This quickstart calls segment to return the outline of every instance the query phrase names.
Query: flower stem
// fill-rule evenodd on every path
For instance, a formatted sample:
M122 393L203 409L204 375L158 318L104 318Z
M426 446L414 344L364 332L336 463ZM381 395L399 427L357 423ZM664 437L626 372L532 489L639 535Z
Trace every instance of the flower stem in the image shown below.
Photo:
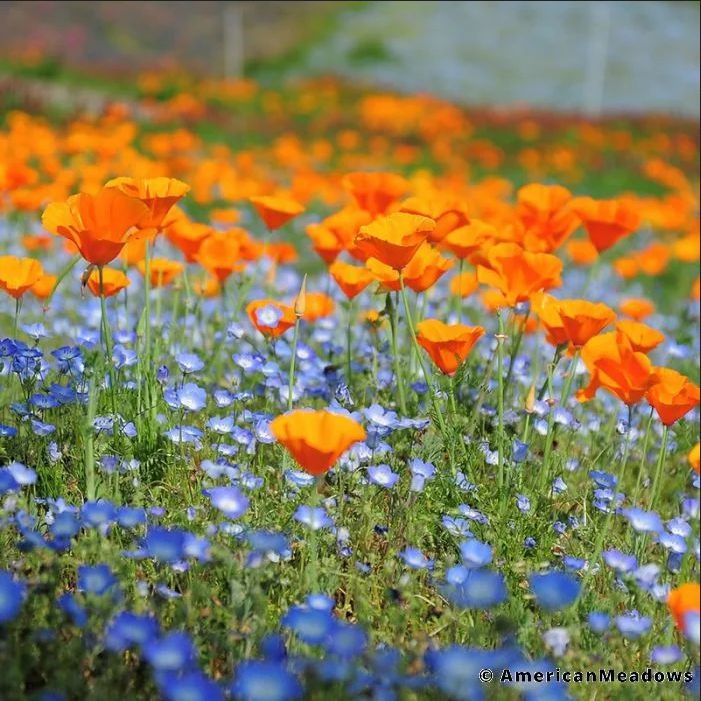
M662 442L656 466L650 502L650 510L654 510L659 494L661 480L662 470L665 461L667 450L669 428L665 425L663 429Z
M401 293L402 298L408 325L415 353L425 382L428 387L428 391L440 429L445 437L446 432L446 428L442 413L438 404L436 396L432 389L430 378L421 354L421 349L418 343L412 318L410 312L409 305L403 278L403 273L399 272L399 277Z
M348 305L348 316L346 334L346 383L350 392L352 380L352 364L351 351L352 333L353 311L353 300L349 298Z
M116 380L114 368L111 333L107 311L106 302L106 298L104 292L104 277L103 266L98 266L99 284L103 342L104 342L110 382L110 390L112 413L116 418Z
M499 308L498 315L497 356L497 372L498 394L497 400L498 422L498 436L497 440L498 458L498 488L503 496L504 476L504 393L503 356L503 343L505 336L503 313Z
M645 435L643 442L642 453L632 501L633 504L637 503L638 497L647 456L647 450L649 442L650 433L654 415L654 411L651 407L646 427Z
M301 319L301 315L296 315L293 336L292 349L289 369L288 384L287 411L291 411L293 404L293 392L296 361L296 357L299 335L299 330Z
M405 395L397 342L398 320L398 314L397 305L392 302L391 293L388 293L387 300L390 307L390 319L391 343L395 375L398 393L398 398L400 410L404 416L407 414Z

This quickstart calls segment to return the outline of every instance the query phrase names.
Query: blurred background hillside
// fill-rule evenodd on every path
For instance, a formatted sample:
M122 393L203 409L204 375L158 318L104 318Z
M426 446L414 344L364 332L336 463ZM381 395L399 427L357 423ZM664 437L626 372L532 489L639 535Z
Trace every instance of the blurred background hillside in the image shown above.
M699 2L576 2L480 1L474 2L152 2L13 1L0 3L0 78L21 63L25 72L36 78L53 78L77 70L124 78L145 70L182 69L213 77L253 77L264 81L325 74L333 74L405 91L426 91L467 105L524 105L593 114L604 112L652 112L699 117Z

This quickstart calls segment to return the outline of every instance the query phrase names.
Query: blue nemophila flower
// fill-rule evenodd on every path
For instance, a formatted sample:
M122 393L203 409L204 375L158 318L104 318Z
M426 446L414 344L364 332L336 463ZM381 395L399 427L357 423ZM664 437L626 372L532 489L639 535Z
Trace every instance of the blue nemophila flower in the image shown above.
M588 625L595 633L602 633L608 630L611 624L609 615L603 612L595 611L588 614Z
M658 543L671 553L680 555L686 553L687 549L687 544L684 538L678 535L662 531L658 536Z
M10 471L5 468L0 468L0 496L10 492L19 491L20 486L13 476Z
M118 508L116 512L116 520L119 525L124 528L132 529L138 526L146 523L146 514L143 508L124 506Z
M271 304L270 304L259 307L255 312L257 321L259 325L271 328L276 329L283 315L283 311L278 307Z
M560 627L554 627L544 632L542 638L545 645L555 657L562 657L566 651L570 641L570 637L566 628Z
M151 557L160 562L172 564L184 559L185 535L184 531L173 529L168 529L160 527L150 527L142 542L142 545L146 552L147 556Z
M191 667L195 658L195 649L190 636L183 632L176 631L148 641L142 647L143 656L153 669L160 672L175 672L184 671Z
M637 568L637 560L635 556L624 553L616 548L602 552L602 557L605 563L619 574L623 574L631 572Z
M472 539L461 542L459 547L463 563L467 568L479 568L489 564L492 560L493 554L490 546L475 539Z
M589 472L589 477L600 487L606 489L613 489L617 486L618 479L613 475L603 471L593 470Z
M692 529L690 524L684 519L678 517L672 519L667 522L666 526L669 533L685 538L691 535Z
M367 646L368 638L364 630L358 625L343 622L335 620L328 637L324 645L326 652L342 659L352 659L362 655Z
M201 671L197 670L181 674L176 674L171 672L160 674L157 678L157 683L165 701L222 701L224 697L224 691L220 686Z
M52 424L43 422L37 419L32 418L30 423L31 423L32 432L36 435L41 437L45 437L51 435L56 431L56 427Z
M464 516L469 519L478 523L481 525L485 525L488 521L487 517L482 513L466 504L460 504L458 507L459 512Z
M626 638L631 639L637 639L649 631L652 625L652 621L649 617L641 616L638 611L634 610L615 618L615 622L616 626L621 634Z
M198 372L206 366L199 356L193 353L184 352L179 354L174 358L180 369L183 374L190 374Z
M473 537L470 528L470 520L460 517L453 517L445 515L441 520L442 524L451 535L457 538L469 538Z
M572 605L579 596L581 583L571 575L555 571L542 574L532 574L529 578L530 587L539 605L547 611L555 611Z
M657 646L653 648L650 657L651 662L654 664L666 665L678 663L683 659L683 655L678 646L674 645L668 646Z
M2 424L0 424L0 438L11 438L17 435L17 429L13 427Z
M7 623L15 618L20 612L24 598L26 589L25 585L21 582L14 580L8 571L0 570L0 624Z
M479 701L484 698L484 691L479 682L479 674L481 670L490 668L488 656L481 650L467 648L456 645L452 645L444 649L429 649L425 655L426 665L430 672L433 685L452 699L459 701Z
M314 531L325 528L330 528L334 525L334 521L327 513L323 507L313 507L306 505L300 505L295 512L293 518L297 521L309 527Z
M112 572L111 568L106 564L101 564L94 566L83 565L78 567L77 589L83 592L96 595L101 596L107 593L117 585L117 580Z
M264 658L274 661L283 661L287 656L287 651L284 638L279 634L273 633L263 637L260 642L260 651Z
M313 645L320 645L327 639L335 620L329 609L295 605L288 610L281 620L281 625L291 630L299 639L308 644Z
M409 467L412 475L410 490L416 492L421 492L424 488L425 482L433 479L436 471L436 468L434 464L425 462L417 458L413 458L409 463Z
M249 504L249 500L237 487L216 487L202 491L210 498L210 500L213 506L228 518L233 519L239 518L248 511Z
M428 559L420 550L414 547L407 547L397 555L410 569L433 569L433 560Z
M261 371L265 364L265 359L260 354L254 353L241 353L232 355L234 363L243 370L246 374L250 374Z
M69 539L77 535L80 530L80 521L76 514L67 510L57 513L48 529L55 538L60 539Z
M100 528L108 526L115 520L116 510L114 506L111 502L104 500L97 500L99 501L87 502L81 507L81 516L83 524L87 527Z
M44 411L53 409L59 406L59 400L54 396L49 394L39 393L35 393L29 398L29 403L39 411Z
M146 614L142 615L127 611L122 611L116 615L107 627L104 640L106 648L115 652L121 652L134 646L142 647L148 642L157 638L159 634L159 626L156 619Z
M516 500L517 508L523 513L527 513L530 511L531 505L530 499L524 495L518 495Z
M375 485L389 489L395 486L399 479L400 475L392 471L389 465L381 464L382 465L370 466L367 469L367 474L370 482Z
M649 512L636 507L633 507L622 511L623 515L630 523L632 527L636 532L653 533L660 533L663 529L663 525L659 515L654 512Z
M169 388L164 391L164 399L169 406L173 409L184 409L188 411L198 412L202 410L206 404L207 400L207 394L205 390L194 383L188 382L178 388Z
M25 486L35 484L37 480L37 475L36 471L18 462L11 462L6 468L10 473L19 486Z
M441 587L441 593L454 605L460 608L479 609L489 609L502 603L509 597L504 578L500 573L484 569L470 569L462 580L455 584L448 583Z
M292 701L302 696L302 688L296 676L284 666L278 662L267 660L246 660L238 665L230 690L234 698L240 701Z
M577 558L570 556L563 556L563 564L568 570L573 571L580 571L584 569L587 563L585 559L581 558Z
M637 568L633 573L633 576L638 586L643 589L649 591L656 585L660 570L660 566L654 563L650 563Z
M176 444L193 444L198 450L201 446L201 441L203 434L201 430L196 427L187 425L180 425L172 428L165 432L163 435Z
M529 445L514 438L512 446L512 460L516 463L520 463L525 461L528 457Z
M59 608L66 613L77 627L84 628L88 621L88 614L85 608L79 604L78 604L73 595L69 593L64 593L57 601Z
M535 548L537 546L537 542L535 538L531 536L527 536L524 540L523 544L525 548L530 550L531 549Z

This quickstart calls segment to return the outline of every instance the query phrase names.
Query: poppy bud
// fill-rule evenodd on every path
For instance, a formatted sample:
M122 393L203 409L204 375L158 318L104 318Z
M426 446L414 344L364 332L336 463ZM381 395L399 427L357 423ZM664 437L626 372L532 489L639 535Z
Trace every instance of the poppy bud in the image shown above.
M294 307L294 312L297 317L302 317L306 310L306 285L307 275L305 274L301 285L300 290L295 300Z

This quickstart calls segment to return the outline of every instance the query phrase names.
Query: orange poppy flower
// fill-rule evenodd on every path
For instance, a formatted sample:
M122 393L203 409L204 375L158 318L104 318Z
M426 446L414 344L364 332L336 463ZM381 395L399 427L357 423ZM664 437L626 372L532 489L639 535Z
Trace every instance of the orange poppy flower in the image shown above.
M433 286L442 275L452 268L454 261L443 257L437 249L425 242L404 268L403 275L406 286L418 293L422 292Z
M640 298L628 298L620 302L619 309L622 314L631 318L637 321L641 321L654 313L656 309L653 303L646 299Z
M282 444L303 470L310 474L318 477L326 473L345 452L354 444L366 438L366 433L362 426L350 417L325 410L316 411L305 409L301 409L276 417L270 424L270 430L278 442Z
M656 367L653 371L651 383L646 396L649 403L653 406L664 425L669 426L673 424L698 405L701 398L700 389L685 376L670 368Z
M452 231L469 223L469 219L465 210L465 206L446 197L435 196L427 198L412 197L403 202L400 207L399 211L422 216L432 219L436 222L435 228L429 235L429 240L434 243L442 241Z
M353 257L365 260L354 249L354 240L361 226L368 224L372 221L372 215L368 212L355 206L347 206L322 220L321 225L335 236L339 245L348 250Z
M253 196L248 199L253 205L257 212L269 231L273 231L283 226L292 219L305 211L303 206L291 197L283 196Z
M148 207L148 211L137 224L138 228L160 230L169 211L190 189L189 185L173 178L164 177L144 178L118 177L107 182L105 188L116 188L125 194L142 202Z
M396 270L402 270L416 253L429 234L435 227L435 221L421 216L399 212L377 218L371 223L360 228L355 240L356 247L367 259L374 258Z
M695 582L693 583L686 583L671 590L667 600L668 607L672 615L679 630L686 633L686 615L689 613L698 613L700 609L701 593L701 588L699 584Z
M502 243L491 247L487 252L487 262L489 266L479 265L477 270L478 280L499 290L505 297L509 306L514 306L518 303L526 300L536 292L553 288L561 285L562 262L554 255L546 253L535 253L526 251L517 244L511 243Z
M590 373L590 380L588 386L577 393L577 397L581 402L592 398L599 388L604 388L616 396L628 406L634 405L644 397L650 385L652 365L646 354L634 351L627 337L622 332L611 332L595 336L584 345L581 352L581 358Z
M214 232L214 229L209 225L189 220L186 216L176 220L164 228L164 232L169 241L181 251L188 263L196 262L196 256L198 251L204 240Z
M398 271L374 258L369 258L365 264L367 270L374 280L380 284L380 289L387 292L391 291L395 292L399 292L401 288Z
M701 445L698 441L688 454L688 460L693 470L699 475L701 468Z
M449 250L459 259L469 259L476 253L487 246L491 242L500 240L500 235L495 227L480 220L474 219L468 224L455 229L443 238L442 245Z
M180 262L162 258L152 258L149 265L150 277L150 283L153 288L168 286L184 269L184 265ZM141 261L137 264L137 268L142 275L145 275L146 269L145 261Z
M436 319L427 319L420 322L417 326L417 341L428 353L435 364L444 374L452 376L466 359L474 345L485 332L481 326L473 327L460 324L448 325Z
M638 264L634 258L624 256L613 261L612 266L621 278L626 279L632 279L638 274L639 270Z
M47 234L28 235L30 234L22 236L21 241L27 252L44 251L49 251L52 249L54 241L53 237Z
M31 258L21 258L14 256L0 256L0 288L15 299L19 299L28 290L41 279L44 273L40 262Z
M649 326L643 323L628 319L620 320L616 325L616 329L622 332L629 340L634 350L648 354L663 342L665 338L664 334Z
M566 249L573 263L584 266L593 264L598 259L598 253L595 246L588 240L574 240L567 243Z
M496 289L487 289L481 293L480 298L486 310L490 312L496 312L505 307L509 307L509 302L502 292Z
M127 266L131 266L135 265L140 261L144 260L146 253L146 248L148 241L148 239L141 237L142 238L132 237L126 244L122 250L120 256Z
M31 286L31 291L38 299L43 300L48 298L53 290L57 280L57 276L53 275L44 274Z
M225 281L234 271L240 271L245 268L239 261L240 247L237 240L227 232L216 232L205 238L194 257L198 263L220 283Z
M579 220L576 214L567 206L573 197L570 191L560 185L545 185L534 183L520 188L517 194L516 214L524 227L523 245L526 250L549 253L560 247L564 242L579 226Z
M450 283L450 294L464 298L468 297L476 291L479 286L479 284L476 273L473 271L466 271L451 278Z
M296 318L292 307L281 303L271 299L254 300L248 304L246 308L247 313L251 322L259 332L266 336L275 338L281 335L295 325ZM268 315L265 314L266 308L271 308L270 321L268 321Z
M640 217L629 202L624 200L595 200L589 197L580 197L571 201L570 206L576 215L580 218L589 238L599 253L612 247L618 241L634 232L640 226Z
M261 254L267 257L278 264L284 264L294 262L297 258L297 250L293 244L286 242L266 243L261 250Z
M329 266L329 273L336 282L348 299L353 299L365 289L373 281L373 276L367 269L336 260Z
M209 298L217 297L220 293L221 287L218 280L214 277L208 275L203 278L193 281L192 287L196 294L202 297Z
M539 319L546 333L546 340L552 345L557 347L569 343L569 337L562 320L559 310L559 301L554 297L544 292L539 292L531 297L531 310Z
M588 341L599 333L607 326L615 320L616 316L615 312L606 305L601 303L593 303L586 300L559 300L557 304L558 313L563 325L568 341L576 348L580 348Z
M670 248L662 243L652 244L652 245L637 253L635 259L642 273L651 276L658 276L666 270L670 259Z
M103 267L102 271L103 275L103 281L104 297L110 297L117 294L131 284L131 281L122 271L107 267ZM88 278L86 284L89 289L94 296L100 297L100 278L98 270L93 269Z
M701 299L701 278L697 277L694 281L690 297L694 300L698 300Z
M337 237L334 233L322 224L309 224L305 230L312 243L313 250L318 254L327 265L332 264L344 249L344 245Z
M312 322L320 318L328 317L334 313L335 307L334 300L326 294L318 292L306 292L304 296L304 311L302 315L305 320Z
M409 183L402 177L393 173L375 172L356 172L347 174L343 179L343 185L354 199L360 208L369 212L373 217L387 213L390 207L403 195L409 190Z
M42 216L42 224L49 231L67 239L75 245L85 260L93 265L104 266L118 256L139 222L144 220L148 215L149 211L146 205L114 188L103 188L94 195L82 193L69 197L67 201L49 204Z

